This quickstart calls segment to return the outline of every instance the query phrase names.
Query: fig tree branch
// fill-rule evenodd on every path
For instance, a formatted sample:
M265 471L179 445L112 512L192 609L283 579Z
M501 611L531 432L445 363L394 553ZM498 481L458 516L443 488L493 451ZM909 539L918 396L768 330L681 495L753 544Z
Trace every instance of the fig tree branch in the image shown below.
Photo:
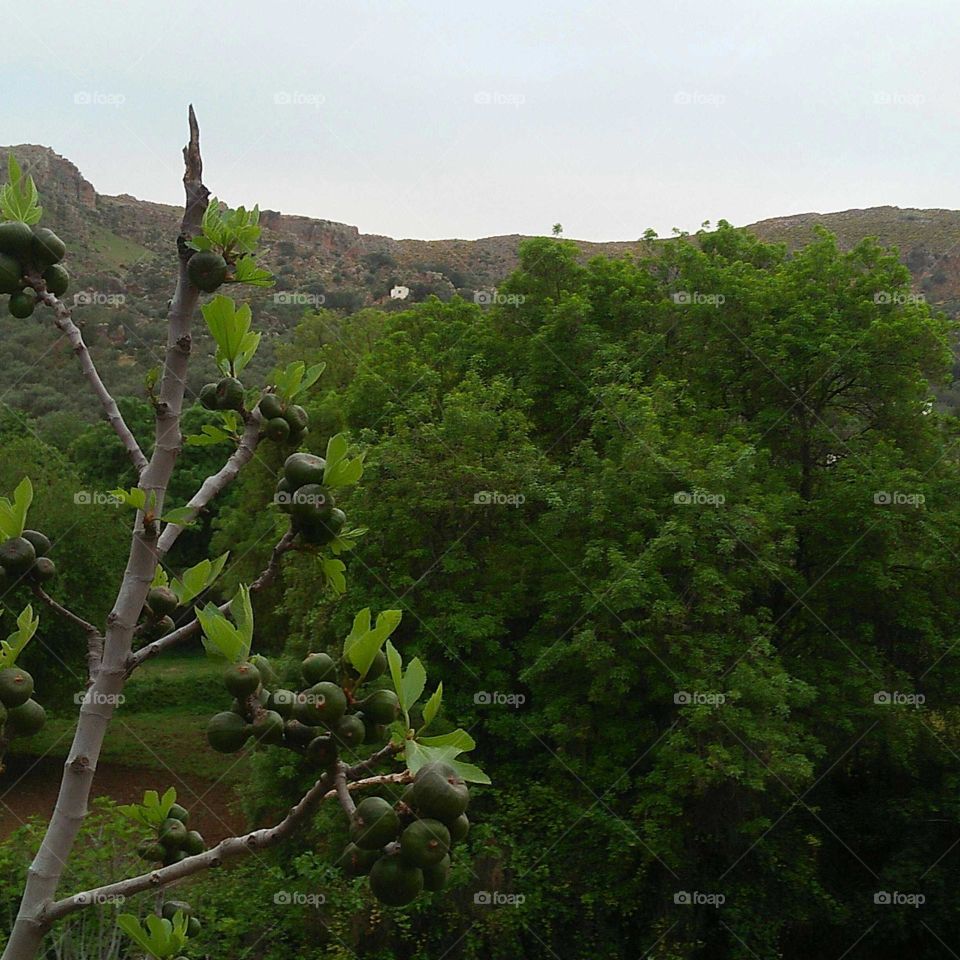
M342 761L338 763L336 773L334 779L335 788L331 793L337 797L343 810L348 818L352 818L356 811L356 806L350 794L346 780L347 767Z
M350 808L344 805L344 799L339 800L348 816L352 816L355 806L352 798L349 794L354 791L369 787L390 784L404 784L412 781L412 777L408 770L390 774L384 774L345 783L344 790L346 797L350 802ZM324 800L340 797L339 786L324 795Z
M105 411L108 420L122 443L138 475L142 473L148 462L132 432L126 424L115 401L103 382L98 372L80 331L72 320L71 311L61 300L46 290L44 282L40 279L35 287L44 287L36 292L39 300L53 309L56 326L65 334L80 362L82 370Z
M188 623L143 647L128 658L127 677L144 662L199 633L201 625L196 618ZM250 592L256 592L265 588L273 582L279 569L280 560L284 553L294 548L295 534L289 529L274 546L269 564L250 586ZM230 609L230 600L219 605L220 612L226 614Z
M55 600L40 586L36 584L32 588L33 594L51 609L63 618L77 626L84 631L87 637L87 648L88 678L92 682L102 658L104 637L99 629Z
M325 800L337 796L337 791L333 784L336 778L328 772L324 773L280 822L270 828L262 828L244 835L227 838L208 851L185 858L177 863L134 877L81 892L49 904L37 919L45 931L56 921L74 912L104 901L108 898L129 897L147 890L161 888L171 883L221 865L228 860L276 845L296 832L307 820L318 805ZM381 775L350 782L349 789L355 790L387 783L398 783L410 778L407 771L398 773ZM345 776L365 763L345 769L342 764L337 776ZM379 751L373 757L382 757L385 751Z
M233 481L241 470L252 458L257 446L259 438L260 418L258 413L254 412L249 419L237 448L218 472L207 477L197 492L186 505L193 511L193 518L197 517L205 507ZM184 528L184 525L171 523L166 525L158 540L157 551L161 558L169 551Z

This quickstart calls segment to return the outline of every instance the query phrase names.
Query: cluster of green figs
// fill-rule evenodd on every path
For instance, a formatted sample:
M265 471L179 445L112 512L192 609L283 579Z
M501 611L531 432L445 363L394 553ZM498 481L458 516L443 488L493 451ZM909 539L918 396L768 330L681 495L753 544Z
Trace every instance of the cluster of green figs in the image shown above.
M0 736L4 741L33 736L43 728L46 718L44 708L32 698L34 690L34 680L28 672L17 666L0 669Z
M189 813L182 805L175 803L170 807L166 818L157 828L155 835L142 840L138 846L138 853L142 859L155 864L159 863L165 866L177 863L189 856L201 853L206 849L204 839L198 831L189 829Z
M13 220L0 223L0 294L9 295L8 310L14 317L25 319L33 314L38 299L33 284L36 280L42 278L47 291L59 297L66 292L71 277L61 263L66 253L66 245L53 231L42 227L31 226L21 221Z
M282 687L270 662L260 655L229 666L222 677L226 690L234 699L231 709L215 714L208 723L207 736L211 748L229 754L242 749L249 741L291 749L320 770L329 769L345 749L351 750L365 743L384 743L388 735L387 726L399 717L399 701L394 691L378 687L359 695L353 685L357 678L350 663L322 653L311 653L300 663L298 690ZM384 904L398 907L408 903L424 890L439 890L447 883L452 845L465 838L470 827L466 812L469 799L468 787L452 766L444 763L430 763L421 767L396 803L376 795L361 800L350 820L350 840L338 863L348 876L369 876L370 891ZM386 658L380 651L364 680L376 681L386 670Z
M390 906L402 906L412 902L423 890L438 891L446 885L450 874L452 846L467 836L470 826L466 811L469 801L469 788L453 767L441 761L423 765L395 804L380 796L368 796L358 804L350 822L350 841L338 862L348 876L368 875L371 892L381 902Z
M34 530L24 530L19 537L11 537L0 543L0 585L13 584L24 578L29 584L42 584L52 579L56 573L55 563L47 556L51 548L51 541L45 534Z
M387 726L399 716L399 703L395 693L386 689L373 689L360 698L338 681L341 674L348 675L351 669L346 663L339 664L326 653L311 653L302 662L296 690L282 686L270 662L259 655L228 667L223 678L224 686L234 699L231 709L215 714L208 723L207 736L210 746L219 752L232 753L241 750L252 737L256 743L286 747L308 758L324 769L336 759L338 748L355 748L365 742L384 741ZM375 680L385 670L385 659L381 653L367 674L366 680Z

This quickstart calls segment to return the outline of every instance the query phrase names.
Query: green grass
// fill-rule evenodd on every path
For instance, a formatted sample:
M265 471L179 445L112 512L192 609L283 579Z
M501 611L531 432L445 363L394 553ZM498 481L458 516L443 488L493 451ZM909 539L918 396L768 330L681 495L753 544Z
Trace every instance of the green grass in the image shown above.
M92 223L89 227L89 245L90 251L96 254L97 259L114 268L123 266L130 267L141 260L151 258L155 256L153 252L135 242L120 236L107 229Z
M230 698L219 682L223 667L199 654L167 655L147 662L129 680L124 693L126 700L117 710L110 725L101 755L102 762L150 769L165 770L232 783L242 778L250 761L243 755L225 755L214 752L206 743L205 731L210 715L229 707ZM49 713L44 730L32 738L12 742L10 753L19 755L65 757L69 751L78 713L75 708Z

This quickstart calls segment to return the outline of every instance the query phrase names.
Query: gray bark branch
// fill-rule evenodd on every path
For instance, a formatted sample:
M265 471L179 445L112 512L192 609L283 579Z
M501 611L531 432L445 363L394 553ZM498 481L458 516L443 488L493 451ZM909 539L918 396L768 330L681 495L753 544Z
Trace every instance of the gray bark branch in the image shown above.
M33 960L39 950L47 925L43 918L54 897L88 807L89 794L104 738L119 694L124 686L133 632L157 566L156 542L149 525L145 529L142 512L137 514L126 569L114 606L108 617L102 662L81 708L73 742L65 764L58 797L41 845L27 872L27 878L18 914L1 960ZM179 268L177 284L168 317L168 336L163 375L156 407L156 443L152 457L140 475L140 489L155 492L157 515L162 510L164 497L180 446L179 423L191 343L190 330L199 292L189 281L187 268L190 252L186 241L198 232L209 194L202 182L198 124L191 106L189 114L190 141L184 151L185 210L178 242Z

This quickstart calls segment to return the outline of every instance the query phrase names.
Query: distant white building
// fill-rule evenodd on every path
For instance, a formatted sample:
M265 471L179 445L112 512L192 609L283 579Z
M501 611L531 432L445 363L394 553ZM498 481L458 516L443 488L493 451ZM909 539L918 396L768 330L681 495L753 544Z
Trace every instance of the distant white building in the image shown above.
M410 291L409 287L401 285L396 285L391 289L390 294L391 298L394 299L405 300L409 295Z

